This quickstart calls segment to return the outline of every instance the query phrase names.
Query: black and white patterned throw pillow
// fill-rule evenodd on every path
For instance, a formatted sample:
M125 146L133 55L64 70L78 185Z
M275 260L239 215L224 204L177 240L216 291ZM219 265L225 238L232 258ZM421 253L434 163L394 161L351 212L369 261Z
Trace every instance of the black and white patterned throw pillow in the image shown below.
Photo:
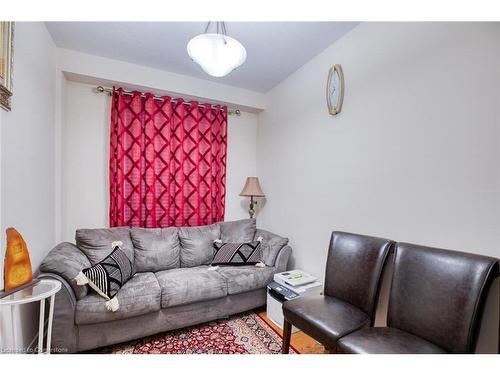
M211 263L212 266L225 265L230 265L234 266L243 265L260 265L262 256L261 247L261 238L259 238L255 241L243 243L224 243L220 240L214 241L213 246L215 251L214 253L214 257Z
M134 268L132 263L125 253L120 249L121 243L119 241L112 244L113 251L104 259L90 268L85 268L79 273L75 279L78 285L84 285L88 283L91 288L104 298L107 299L106 308L113 312L119 310L119 304L116 295L119 290L134 274Z

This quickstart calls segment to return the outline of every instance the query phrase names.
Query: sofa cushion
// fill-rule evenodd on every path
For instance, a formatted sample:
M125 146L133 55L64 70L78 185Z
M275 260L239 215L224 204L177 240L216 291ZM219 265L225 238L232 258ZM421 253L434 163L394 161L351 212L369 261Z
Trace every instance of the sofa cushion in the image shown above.
M223 297L227 295L226 281L217 271L211 270L205 266L200 267L184 268L161 271L155 274L161 289L162 298L161 299L161 307L164 308Z
M232 295L254 290L266 287L273 279L274 273L278 271L273 267L240 266L220 266L216 271L223 277L227 284L228 294Z
M113 250L112 243L116 241L122 241L121 249L128 256L132 263L134 263L134 250L130 234L130 229L127 227L118 227L116 228L90 229L78 229L75 236L76 244L88 258L93 266L94 265L102 260L110 254Z
M115 320L119 320L142 315L160 310L161 293L157 279L153 273L137 273L134 277L127 282L118 292L116 296L119 299L120 307L116 312L108 311L105 305L106 301L96 293L91 292L85 297L77 302L76 308L75 321L78 324L91 324Z
M131 228L131 238L134 246L135 266L137 272L153 272L180 267L180 251L178 233L178 229L174 227L169 228L148 229L140 228Z
M282 237L273 233L261 229L257 229L255 233L255 239L262 236L262 261L268 266L274 266L276 258L279 252L284 246L288 244L288 238Z
M220 238L223 242L240 243L245 242L249 242L253 241L256 229L256 218L246 219L234 221L224 222L220 222L220 228L221 234Z
M208 264L212 261L214 253L213 242L220 237L220 227L218 223L206 226L188 227L183 227L179 228L180 252L180 263L181 267L194 267Z

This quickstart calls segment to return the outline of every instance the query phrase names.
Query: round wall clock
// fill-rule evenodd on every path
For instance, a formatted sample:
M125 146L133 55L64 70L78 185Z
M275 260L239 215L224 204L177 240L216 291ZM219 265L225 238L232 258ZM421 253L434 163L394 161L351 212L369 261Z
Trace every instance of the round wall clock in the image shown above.
M341 111L343 102L344 94L344 77L341 65L340 64L336 64L330 68L328 78L326 90L326 97L328 109L331 115L336 115Z

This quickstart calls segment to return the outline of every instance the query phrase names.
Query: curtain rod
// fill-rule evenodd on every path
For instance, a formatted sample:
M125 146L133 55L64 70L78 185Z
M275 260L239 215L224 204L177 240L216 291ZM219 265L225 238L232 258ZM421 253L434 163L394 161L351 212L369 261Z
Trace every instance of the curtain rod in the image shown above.
M113 88L101 86L97 86L95 89L96 93L107 93L112 96ZM229 109L228 107L228 115L233 115L240 116L242 112L238 109ZM134 91L123 90L124 95L132 95ZM153 95L153 98L157 100L163 100L162 96ZM191 105L191 102L188 101L184 103L188 104L186 105ZM199 106L204 106L203 104L199 104ZM141 94L141 96L146 96L143 94ZM176 99L172 99L173 102ZM214 106L216 105L212 105L210 106Z

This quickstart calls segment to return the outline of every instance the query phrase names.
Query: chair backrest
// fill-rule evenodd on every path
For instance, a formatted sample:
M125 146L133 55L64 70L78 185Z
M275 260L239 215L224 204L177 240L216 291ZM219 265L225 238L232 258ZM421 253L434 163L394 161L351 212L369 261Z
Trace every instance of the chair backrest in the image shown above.
M471 254L404 243L397 243L394 264L394 270L389 301L388 326L400 329L425 339L452 353L472 353L475 348L481 315L489 286L497 274L498 260L490 257Z
M340 299L358 308L368 314L373 325L378 297L379 286L384 265L388 255L394 245L393 241L381 238L343 232L334 231L331 236L325 276L325 295Z

